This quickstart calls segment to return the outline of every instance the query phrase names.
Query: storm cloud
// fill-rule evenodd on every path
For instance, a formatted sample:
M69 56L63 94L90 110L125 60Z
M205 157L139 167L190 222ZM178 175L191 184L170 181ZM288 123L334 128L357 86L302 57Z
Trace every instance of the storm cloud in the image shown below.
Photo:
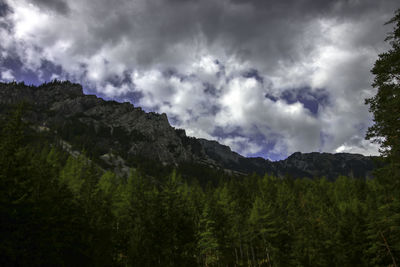
M383 26L400 6L397 1L349 0L326 1L296 0L283 1L261 0L169 0L99 1L71 0L67 1L27 0L6 0L0 7L0 79L7 81L14 79L37 83L54 78L71 80L82 83L85 89L107 98L129 101L149 111L165 112L173 126L186 129L189 135L217 140L246 155L280 159L296 151L354 152L369 155L378 153L377 146L364 140L365 131L371 123L371 116L363 100L373 95L371 69L378 54L388 49L384 39L391 26Z

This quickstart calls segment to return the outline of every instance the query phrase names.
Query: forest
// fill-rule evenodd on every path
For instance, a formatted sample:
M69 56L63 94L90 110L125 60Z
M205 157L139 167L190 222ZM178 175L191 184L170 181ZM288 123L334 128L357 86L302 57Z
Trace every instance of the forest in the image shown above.
M220 175L216 172L204 172L187 165L185 173L193 173L189 178L178 169L172 169L167 173L158 173L155 164L144 161L126 177L105 170L84 151L74 154L64 150L60 139L48 135L48 131L39 131L24 118L24 108L17 107L0 118L0 266L390 266L397 267L400 263L400 25L400 10L397 10L393 19L387 23L395 23L395 29L387 38L391 46L389 51L380 55L371 72L376 76L373 84L378 94L366 100L372 114L374 124L369 129L366 137L380 144L382 167L376 169L372 179L357 179L349 177L338 177L332 182L323 177L315 179L252 175L240 176ZM204 180L203 174L212 178Z
M195 177L184 179L174 170L170 174L149 177L138 169L125 178L100 168L83 152L79 155L70 155L54 141L50 142L45 132L38 132L22 119L23 110L19 107L1 122L0 155L0 265L5 266L397 266L400 254L400 178L398 168L390 163L375 172L375 178L367 180L339 176L333 183L322 177L318 179L298 179L251 175L243 177L216 177L213 182L199 183Z

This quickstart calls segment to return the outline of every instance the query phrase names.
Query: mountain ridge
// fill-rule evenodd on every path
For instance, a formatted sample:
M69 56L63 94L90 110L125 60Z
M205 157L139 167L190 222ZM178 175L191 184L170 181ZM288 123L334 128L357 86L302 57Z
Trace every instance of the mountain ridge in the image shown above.
M109 161L104 159L113 154L118 156L124 161L122 165L130 167L134 166L135 158L142 157L166 165L178 166L183 163L193 163L235 174L247 174L255 172L262 175L266 173L278 176L307 177L311 178L324 176L331 180L341 175L363 178L371 177L374 166L373 157L369 157L358 154L342 153L335 154L314 152L310 153L303 153L297 152L282 160L273 162L260 157L252 158L245 157L231 150L229 146L222 145L216 141L197 138L187 136L184 129L177 129L171 126L165 113L146 112L130 103L126 102L107 101L94 95L85 95L81 85L67 81L55 81L37 86L28 86L22 83L0 83L0 104L2 111L13 105L24 102L31 106L26 119L41 127L46 127L66 141L90 150L94 156L101 159L112 168L117 167Z

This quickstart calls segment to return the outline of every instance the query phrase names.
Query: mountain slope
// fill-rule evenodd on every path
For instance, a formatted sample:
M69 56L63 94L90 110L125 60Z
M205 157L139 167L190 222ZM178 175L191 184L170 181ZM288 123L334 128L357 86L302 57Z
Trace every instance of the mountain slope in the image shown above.
M246 158L233 151L227 146L222 145L215 141L188 137L183 129L175 129L169 124L166 114L147 113L139 107L135 107L129 103L120 103L113 101L106 101L93 95L84 95L81 85L68 82L60 82L56 81L38 86L27 86L21 83L0 83L0 111L4 112L11 107L21 102L27 103L29 107L25 118L35 125L47 130L78 149L85 149L93 157L102 160L106 167L119 169L135 166L135 162L140 158L165 165L178 166L185 163L197 164L215 169L220 169L232 173L266 173L282 176L288 175L294 177L319 177L324 176L333 179L340 175L344 175L362 178L369 177L374 167L373 159L362 155L342 153L338 154L320 153L295 153L285 160L274 162L260 158Z

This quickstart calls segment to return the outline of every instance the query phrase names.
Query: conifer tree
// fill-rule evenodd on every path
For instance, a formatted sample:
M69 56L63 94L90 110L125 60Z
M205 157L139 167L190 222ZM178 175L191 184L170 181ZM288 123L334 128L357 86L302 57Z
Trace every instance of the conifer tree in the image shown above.
M371 72L375 75L373 86L377 89L377 95L366 100L374 117L374 123L368 130L366 138L371 139L380 144L382 154L388 163L385 167L378 169L375 173L377 181L383 189L382 196L377 199L379 204L376 214L376 221L371 221L369 225L369 236L374 242L374 246L370 248L383 253L377 253L377 261L386 262L394 265L398 264L400 255L400 242L399 213L400 213L398 200L400 193L400 8L395 12L395 16L385 24L394 24L394 29L386 38L391 47L387 52L380 54Z
M366 100L366 104L369 104L370 110L374 116L374 124L368 130L367 139L372 139L380 144L384 156L388 156L399 169L400 155L400 8L395 12L395 16L385 24L394 24L394 30L387 36L386 41L389 41L391 48L387 52L380 54L371 72L375 75L373 86L378 89L377 94L373 97Z
M197 247L199 251L201 265L206 266L214 266L218 263L219 259L219 246L218 241L215 234L215 224L214 220L210 217L209 210L209 205L205 204L199 223L198 236Z

